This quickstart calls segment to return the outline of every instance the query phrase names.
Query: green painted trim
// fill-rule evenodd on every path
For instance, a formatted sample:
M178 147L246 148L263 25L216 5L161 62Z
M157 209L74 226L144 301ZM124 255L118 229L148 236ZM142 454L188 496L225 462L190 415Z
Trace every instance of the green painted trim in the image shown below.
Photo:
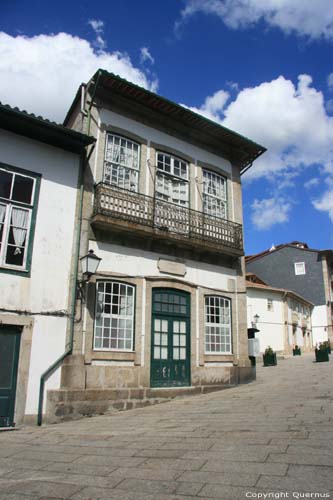
M10 400L8 412L8 427L12 426L14 422L15 407L16 399L16 394L18 374L19 357L21 340L22 327L18 326L4 324L0 328L5 334L11 335L15 335L14 346L14 359L12 369L13 367L13 373L12 382L10 390L12 397L10 397Z
M27 248L26 265L25 269L20 269L1 267L0 265L0 273L8 274L30 278L31 274L31 266L35 231L37 212L39 201L39 197L41 181L42 175L37 173L14 166L6 164L0 163L0 167L6 170L11 171L17 173L21 173L33 177L35 181L34 196L32 202L29 206L31 209L31 217L29 238ZM28 205L25 205L17 202L17 206L18 205L26 207Z
M174 288L169 288L157 287L152 289L151 320L151 339L150 372L150 387L168 387L172 388L183 387L187 387L191 385L191 339L192 341L191 332L191 293ZM154 318L161 319L185 321L188 329L188 341L186 347L186 358L185 363L188 381L188 383L180 384L173 384L167 385L159 383L153 379L153 370L152 370L154 346L153 338L154 330ZM162 312L154 313L154 294L161 293L169 295L178 295L186 298L187 312L186 314L176 313L164 313ZM172 348L171 343L168 347L168 358L172 352L172 359L173 357ZM169 336L169 325L168 323L168 338Z

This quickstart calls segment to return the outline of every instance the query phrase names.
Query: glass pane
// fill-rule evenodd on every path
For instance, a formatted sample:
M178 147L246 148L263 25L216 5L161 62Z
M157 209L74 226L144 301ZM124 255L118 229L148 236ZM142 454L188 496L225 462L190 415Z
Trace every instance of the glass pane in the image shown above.
M180 358L181 360L185 360L186 358L186 350L185 348L181 348L180 351Z
M154 344L156 345L160 345L161 341L161 335L156 333L155 332L154 340Z
M15 173L14 182L12 196L12 200L18 201L24 203L31 204L32 200L33 185L34 183L33 179L16 174Z
M180 322L180 333L186 333L186 323L184 322Z
M179 350L178 348L174 348L173 351L173 359L175 360L179 360Z
M173 332L175 333L179 333L179 323L178 321L174 321L173 324Z
M154 359L160 359L160 348L158 347L154 347Z
M162 320L162 327L161 331L164 332L168 332L168 321L166 320Z
M161 331L161 320L155 319L154 322L154 327L155 331Z
M0 197L6 198L9 199L10 197L11 186L12 182L13 174L4 170L0 170Z
M166 334L162 334L161 337L161 343L163 346L167 346L168 344L168 335Z
M168 349L164 347L162 348L161 349L161 359L167 359L168 357L167 350Z
M180 345L182 346L186 346L186 337L185 335L181 335L180 338Z
M179 346L179 335L177 334L178 335L174 335L173 338L173 345L175 346Z

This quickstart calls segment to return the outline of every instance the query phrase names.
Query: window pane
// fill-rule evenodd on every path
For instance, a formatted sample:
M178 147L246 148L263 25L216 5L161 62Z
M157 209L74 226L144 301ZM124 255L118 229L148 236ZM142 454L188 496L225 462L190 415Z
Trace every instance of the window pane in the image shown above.
M134 328L134 312L133 307L128 307L128 304L132 302L134 295L134 287L116 282L97 282L95 330L95 339L94 348L99 349L132 350ZM96 338L103 335L103 341L102 345Z
M10 197L11 187L13 176L13 174L9 172L4 170L0 170L0 197L6 198L9 199Z
M206 321L205 328L205 348L206 352L227 353L231 353L231 325L230 304L230 300L222 297L205 297L205 317Z
M220 175L210 171L203 170L203 209L204 213L217 217L224 218L228 217L227 216L226 189L226 179Z
M17 201L28 204L31 204L32 200L32 194L33 190L34 180L28 177L25 177L15 173L13 188L12 196L12 200Z
M138 180L139 160L140 150L139 145L134 142L118 136L108 134L105 154L104 177L104 182L110 184L115 185L121 188L134 191L137 191L138 185Z

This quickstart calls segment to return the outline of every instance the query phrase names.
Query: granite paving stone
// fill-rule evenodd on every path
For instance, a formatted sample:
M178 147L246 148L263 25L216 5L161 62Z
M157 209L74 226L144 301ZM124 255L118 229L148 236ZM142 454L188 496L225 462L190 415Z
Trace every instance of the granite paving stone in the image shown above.
M257 367L257 380L250 384L221 391L183 398L164 404L54 425L26 426L12 432L0 432L0 500L195 500L233 500L251 498L247 494L289 492L291 499L293 491L333 494L333 363L319 364L313 363L313 354L282 360L273 368Z

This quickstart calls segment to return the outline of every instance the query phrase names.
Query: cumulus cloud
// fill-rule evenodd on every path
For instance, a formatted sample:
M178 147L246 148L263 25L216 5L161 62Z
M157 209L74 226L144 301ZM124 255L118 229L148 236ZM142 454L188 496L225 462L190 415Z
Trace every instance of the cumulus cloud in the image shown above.
M87 22L92 28L96 35L96 40L95 38L94 44L98 49L102 50L106 48L106 42L103 37L104 33L104 22L101 20L91 19Z
M21 36L13 37L0 31L0 101L29 111L57 121L62 121L80 83L88 81L98 68L103 68L139 85L156 92L157 84L156 79L151 79L145 72L135 67L128 55L117 51L112 52L101 50L96 52L90 43L86 40L64 33L52 35L40 35L32 37Z
M287 222L289 219L289 213L291 209L291 204L283 198L279 197L276 198L274 197L260 200L255 199L251 206L252 211L251 218L253 225L259 230L265 230L270 229L273 225Z
M313 86L311 75L300 75L296 84L282 76L271 81L262 83L257 86L250 88L241 89L235 97L231 100L229 93L221 89L205 99L201 106L189 108L267 147L268 151L256 161L252 167L244 176L244 180L250 181L260 178L265 178L271 182L274 181L274 189L278 188L280 193L287 189L293 187L297 178L306 168L321 165L321 184L326 180L333 177L331 170L331 160L333 156L333 117L329 115L325 108L326 104L322 93ZM269 208L265 199L263 205L257 200L253 208L255 215L259 213L260 208ZM290 208L287 203L287 209L282 210L280 216L285 217L289 212ZM315 208L325 206L316 200ZM316 180L305 187L313 187ZM268 201L276 201L276 195ZM271 218L275 223L282 221Z
M319 38L324 38L329 39L333 38L333 4L331 0L216 0L186 0L186 4L184 8L181 12L180 19L175 22L175 32L179 33L183 24L196 13L202 13L218 16L229 28L236 29L250 27L261 21L265 22L267 26L277 27L287 33L293 32L301 36L306 36L314 39Z
M320 181L319 178L315 177L310 179L304 183L304 187L307 189L310 189L319 185Z
M141 64L146 63L144 62L149 62L153 65L155 61L147 47L143 47L141 48L140 49L140 60Z
M329 74L327 78L327 85L329 89L329 90L333 91L333 72Z
M333 189L324 192L319 198L312 201L313 207L320 211L327 212L328 216L333 223Z

